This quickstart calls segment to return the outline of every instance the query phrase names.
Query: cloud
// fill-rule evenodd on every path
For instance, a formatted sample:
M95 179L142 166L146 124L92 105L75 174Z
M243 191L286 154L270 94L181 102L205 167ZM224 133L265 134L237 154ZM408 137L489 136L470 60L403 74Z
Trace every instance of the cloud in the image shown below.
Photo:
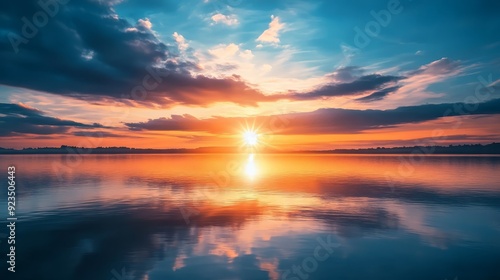
M271 71L273 67L272 66L268 64L265 64L261 66L261 69L262 73L267 73Z
M313 112L266 116L260 116L252 118L234 117L214 117L206 119L199 119L191 115L173 115L169 118L152 119L145 122L129 123L124 123L131 130L176 131L188 131L207 132L217 134L230 134L234 132L234 128L246 123L255 123L256 125L281 127L280 131L273 131L278 134L334 134L353 133L382 128L435 120L447 116L461 116L460 112L464 108L470 108L471 104L457 103L446 103L442 104L435 104L401 107L389 110L362 110L333 108L319 109ZM468 113L472 115L493 114L500 114L500 99L496 99L477 104L477 109Z
M250 87L236 75L230 77L217 79L204 76L193 77L174 73L163 79L170 88L168 89L170 94L169 99L162 94L151 94L148 99L148 102L153 102L159 104L168 104L170 101L172 105L176 105L180 104L185 105L207 106L217 102L229 102L244 106L257 106L259 102L269 102L279 100L283 96L265 95L260 92Z
M254 56L251 50L244 50L246 51L242 51L239 55L240 57L248 60L253 58Z
M200 59L190 58L164 43L156 35L148 18L143 18L133 25L115 13L111 4L100 1L82 0L68 2L67 7L60 10L57 16L50 19L50 23L43 27L43 33L18 46L20 50L15 56L9 40L0 41L0 49L7 50L0 52L0 84L75 98L99 104L122 102L130 106L145 106L159 108L169 108L180 105L206 107L219 102L228 102L243 106L258 106L258 102L272 102L280 99L297 100L310 100L328 97L368 94L396 85L403 77L376 74L362 75L359 69L351 67L338 70L330 76L328 81L311 90L285 91L269 96L234 73L200 73ZM251 60L254 54L249 50L242 50L239 45L233 43L226 45L220 45L208 51L216 65L220 69L243 71L241 66L225 59L232 58ZM22 2L8 1L4 6L3 30L9 34L23 35L18 20L28 12L39 8L36 0ZM422 76L432 79L434 73L452 73L459 70L456 62L444 58L414 71L413 75ZM259 38L264 42L277 42L279 33L284 26L278 17L273 17L269 27ZM181 52L190 47L185 38L177 32L172 34ZM255 65L255 69L269 70L264 64L246 63L249 67ZM273 73L279 72L279 64L273 64ZM410 89L405 84L397 93ZM422 85L426 81L412 85Z
M497 80L486 86L489 87L499 87L500 85L500 79Z
M83 128L88 129L99 128L103 128L103 126L99 124L85 124L73 121L47 116L41 111L21 104L0 103L0 137L17 135L20 134L33 134L44 135L65 133L72 128Z
M118 101L131 106L168 107L179 105L206 106L219 102L235 102L240 105L256 106L258 102L272 100L257 90L251 88L239 77L214 78L204 75L194 75L198 69L196 60L182 57L161 41L149 27L153 27L147 19L141 19L135 27L115 13L111 4L102 1L83 0L68 2L50 22L25 44L19 43L19 53L15 53L9 40L0 41L0 62L0 85L4 85L50 93L84 100L98 104L105 104ZM2 7L3 16L2 29L11 36L23 36L20 18L40 9L36 0L18 2L6 2ZM183 35L173 33L181 51L188 47Z
M464 66L458 61L444 57L438 60L433 61L420 67L416 70L408 71L402 74L406 77L402 83L397 95L392 95L389 97L399 103L403 97L406 104L417 104L424 100L431 98L441 97L445 93L437 93L433 91L429 91L428 89L430 85L442 82L450 77L454 77L461 73L464 69Z
M340 62L340 66L344 66L350 64L351 60L357 55L359 55L360 51L360 49L354 47L343 43L343 44L340 45L342 51L343 57L342 61Z
M139 138L139 136L129 135L131 134L125 135L123 135L105 131L74 131L71 135L82 137L104 138Z
M225 64L216 64L214 68L216 71L221 72L225 72L234 71L238 69L238 66L233 64L227 63L223 63Z
M280 42L279 35L280 31L286 26L282 23L281 24L279 17L273 15L271 18L272 20L269 25L269 28L262 33L257 39L257 41L261 42L270 43L274 43L276 44Z
M322 97L333 97L353 95L359 95L367 92L368 91L377 90L386 85L395 83L405 78L404 77L396 76L388 76L377 74L372 74L368 75L362 76L350 82L343 83L336 82L324 84L309 92L292 94L293 98L300 100L305 100L314 99ZM346 79L347 77L343 76L339 79Z
M226 45L222 44L217 46L214 48L209 50L208 52L212 55L218 58L226 58L234 56L239 50L239 46L233 43Z
M151 32L152 28L152 24L148 18L144 18L146 19L139 19L137 22L135 27L129 27L124 30L127 32ZM112 15L115 20L119 19L120 18L116 15Z
M93 58L95 54L93 51L89 50L84 50L81 55L83 59L89 60L93 59Z
M172 36L173 36L178 45L179 50L183 51L187 50L189 46L187 42L186 41L185 37L176 32L174 32Z
M348 66L339 68L333 72L324 76L323 82L311 90L303 92L291 92L286 96L290 100L308 100L321 99L333 97L352 96L366 95L355 100L359 102L370 102L384 99L391 93L395 92L401 87L400 82L408 78L403 76L384 75L375 73L365 74L365 69L355 66Z
M450 60L450 59L445 57L438 60L432 62L428 64L422 66L417 70L413 71L408 74L413 75L424 75L422 74L429 75L443 75L453 73L457 71L459 69L460 63L457 61Z
M349 66L345 67L341 67L334 71L332 74L328 75L330 77L339 82L352 82L360 77L361 77L364 72L365 71L361 68L356 66Z
M225 15L219 13L215 14L211 17L211 18L214 24L221 23L229 26L236 25L239 23L239 22L236 16L234 15Z
M143 19L139 19L138 21L138 25L139 25L147 29L151 29L152 28L152 24L148 18L144 19L143 21Z
M369 102L378 101L383 99L388 95L392 93L397 91L400 87L401 86L395 86L393 87L385 88L379 91L374 92L371 94L367 96L360 98L356 99L356 101L361 102Z

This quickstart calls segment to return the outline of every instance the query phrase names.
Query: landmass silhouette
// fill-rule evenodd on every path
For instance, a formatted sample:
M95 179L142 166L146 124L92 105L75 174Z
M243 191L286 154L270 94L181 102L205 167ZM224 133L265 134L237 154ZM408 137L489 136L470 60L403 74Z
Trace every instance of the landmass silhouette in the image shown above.
M469 144L441 146L413 146L391 147L381 147L353 149L308 150L286 150L268 147L251 150L247 148L233 147L202 147L190 149L183 148L177 149L129 148L131 147L105 147L87 148L63 145L59 147L49 147L27 148L20 149L0 148L0 154L182 154L205 153L240 153L252 151L260 153L313 153L336 154L438 154L500 154L500 143L493 143L489 144Z

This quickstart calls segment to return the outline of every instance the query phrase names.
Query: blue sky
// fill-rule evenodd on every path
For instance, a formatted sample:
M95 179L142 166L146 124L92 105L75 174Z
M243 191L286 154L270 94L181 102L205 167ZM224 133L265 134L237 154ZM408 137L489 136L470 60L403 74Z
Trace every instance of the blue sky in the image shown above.
M418 102L430 102L461 101L473 92L478 82L478 74L487 79L491 74L494 83L500 76L500 59L498 55L500 48L500 37L496 34L500 25L498 14L499 4L494 1L462 1L454 3L437 3L433 1L285 1L204 0L172 1L152 1L126 1L116 6L117 13L126 17L132 22L146 18L151 21L160 38L166 42L172 41L172 35L175 31L185 37L193 51L203 51L221 44L236 44L242 49L250 50L263 59L271 61L279 55L286 56L286 61L271 74L293 76L299 78L312 78L330 73L343 66L354 65L376 71L392 70L401 71L410 71L443 58L458 61L464 69L461 73L429 84L429 90L442 93L430 98L424 98ZM360 46L356 44L357 28L367 34L365 28L373 21L377 21L373 14L380 14L388 11L389 4L397 6L398 14L390 13L390 19L381 26L377 36L368 35L368 44ZM284 26L279 32L279 44L264 44L260 49L256 40L269 25L272 16L278 17ZM234 20L230 25L223 22L215 23L211 18L218 13ZM283 73L283 69L299 68L292 73Z
M317 68L317 74L332 72L337 67L344 62L343 46L355 47L356 26L364 30L367 24L374 19L372 12L378 13L382 10L387 11L388 1L263 1L190 0L181 2L177 1L126 1L116 6L117 13L126 17L133 22L147 17L153 24L155 30L164 41L172 40L171 34L178 32L200 49L207 49L216 45L234 43L258 53L256 38L268 27L272 15L277 16L285 26L279 33L279 46L265 46L262 51L270 57L280 53L282 46L288 46L298 51L290 63L305 63L309 66ZM380 68L398 66L403 70L410 70L444 57L460 61L469 65L479 64L476 70L498 77L500 38L497 34L500 21L497 13L499 4L494 1L461 1L451 4L432 1L407 1L398 1L400 13L392 15L387 25L380 28L380 34L375 37L370 36L370 42L364 47L353 51L354 55L348 64L362 66L376 65L383 63ZM215 24L210 18L216 14L232 16L237 20L237 24L229 25L222 23Z

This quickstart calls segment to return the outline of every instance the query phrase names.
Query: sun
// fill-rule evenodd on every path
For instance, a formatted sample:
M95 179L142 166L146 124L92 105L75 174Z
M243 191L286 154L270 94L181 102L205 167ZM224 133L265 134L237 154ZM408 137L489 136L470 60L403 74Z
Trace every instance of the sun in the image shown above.
M258 134L254 131L249 130L249 131L244 132L243 136L245 144L249 146L253 146L257 145L258 141Z

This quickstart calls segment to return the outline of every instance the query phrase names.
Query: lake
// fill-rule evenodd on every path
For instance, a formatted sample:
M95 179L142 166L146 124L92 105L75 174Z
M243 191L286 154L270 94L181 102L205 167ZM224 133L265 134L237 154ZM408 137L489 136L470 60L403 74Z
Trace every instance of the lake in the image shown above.
M2 208L1 253L3 261L7 252L7 166L16 166L16 273L8 272L6 262L2 261L1 279L86 279L91 280L232 279L312 279L449 279L500 279L500 156L428 156L424 158L413 158L406 155L336 155L314 154L272 155L261 154L207 155L28 155L0 156L5 191L0 192L0 204Z

